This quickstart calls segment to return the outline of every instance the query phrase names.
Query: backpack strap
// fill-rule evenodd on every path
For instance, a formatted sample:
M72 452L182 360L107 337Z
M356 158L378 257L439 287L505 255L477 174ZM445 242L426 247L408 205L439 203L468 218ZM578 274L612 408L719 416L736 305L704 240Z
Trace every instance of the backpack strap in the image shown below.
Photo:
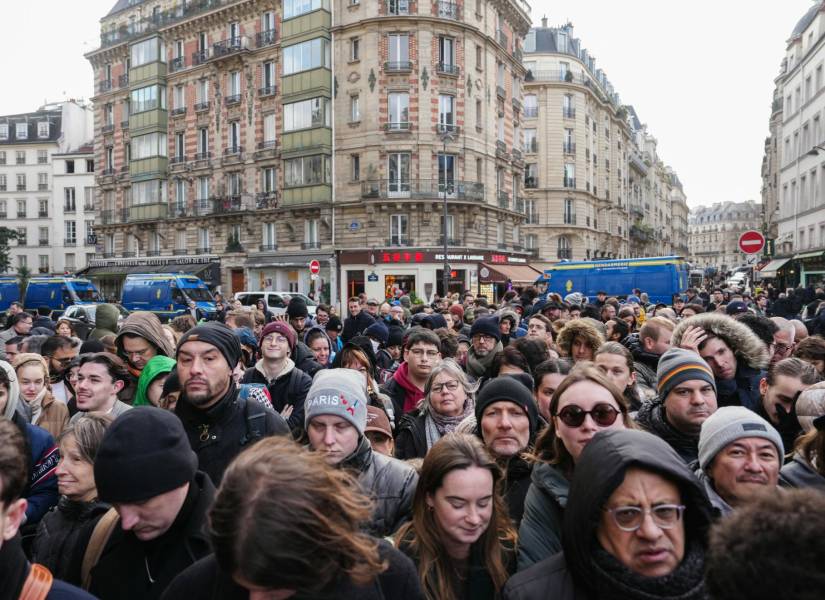
M32 564L28 575L25 581L18 600L45 600L51 589L53 581L53 575L45 566L38 564Z
M301 379L300 375L302 372L295 366L290 373L290 379L288 383L287 390L287 403L295 405L293 399L297 396L298 392L298 387Z
M115 528L119 523L119 516L117 512L114 508L110 508L97 522L91 535L84 554L81 567L81 578L82 588L87 591L91 588L91 570L98 562L109 539Z
M246 432L240 441L240 445L244 446L257 439L264 437L266 430L266 408L262 403L250 397L238 401L244 402L244 411L246 426Z

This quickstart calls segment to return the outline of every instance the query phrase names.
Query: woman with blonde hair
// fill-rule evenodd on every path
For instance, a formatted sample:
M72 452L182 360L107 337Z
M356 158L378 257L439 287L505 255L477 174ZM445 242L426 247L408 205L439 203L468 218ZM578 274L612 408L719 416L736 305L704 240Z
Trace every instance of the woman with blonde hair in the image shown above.
M511 573L515 536L501 493L503 472L477 436L453 433L442 437L430 450L424 459L413 503L412 521L400 529L397 536L399 548L416 563L426 600L492 600L499 597L501 589Z
M47 431L56 439L69 423L69 412L66 404L55 399L50 390L48 364L45 358L38 354L30 353L23 353L16 356L13 363L18 380L20 390L19 394L20 399L31 412L30 422L41 427Z
M554 392L549 407L550 421L536 441L531 484L526 496L524 514L519 530L519 547L518 566L521 570L562 550L561 543L562 519L566 506L568 493L575 474L575 464L584 448L597 433L604 430L634 428L626 400L616 385L598 368L588 361L575 366Z

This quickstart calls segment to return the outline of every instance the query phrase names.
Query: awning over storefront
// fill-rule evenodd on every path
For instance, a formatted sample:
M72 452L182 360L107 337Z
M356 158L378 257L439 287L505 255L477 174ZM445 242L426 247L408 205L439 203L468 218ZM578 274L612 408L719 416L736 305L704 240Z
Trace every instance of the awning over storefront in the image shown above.
M480 283L505 283L509 280L514 285L526 285L533 284L542 273L527 265L502 265L485 263L481 263L478 273Z
M249 256L245 262L245 267L250 268L308 268L309 262L314 259L320 261L322 265L329 262L333 257L333 255L327 254L308 254L298 255L272 255L261 254Z
M825 251L821 250L807 252L803 253L799 253L793 256L793 260L799 260L803 259L816 258L822 257Z
M124 277L130 274L157 273L181 273L193 275L198 275L211 268L214 263L197 263L195 264L176 264L144 266L122 266L118 265L104 266L92 266L83 271L83 275L90 278L113 277Z
M775 259L770 262L763 267L759 272L763 278L775 278L777 275L777 271L782 268L785 264L791 260L790 256L785 258Z

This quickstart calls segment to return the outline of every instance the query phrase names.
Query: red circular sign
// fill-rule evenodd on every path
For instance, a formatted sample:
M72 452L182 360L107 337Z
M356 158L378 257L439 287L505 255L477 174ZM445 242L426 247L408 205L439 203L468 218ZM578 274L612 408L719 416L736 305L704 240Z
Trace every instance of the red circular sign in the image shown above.
M320 262L317 260L313 260L309 263L309 267L311 274L319 274L320 270Z
M739 247L742 252L748 254L755 254L761 252L765 244L765 238L759 231L752 230L742 233L738 242Z

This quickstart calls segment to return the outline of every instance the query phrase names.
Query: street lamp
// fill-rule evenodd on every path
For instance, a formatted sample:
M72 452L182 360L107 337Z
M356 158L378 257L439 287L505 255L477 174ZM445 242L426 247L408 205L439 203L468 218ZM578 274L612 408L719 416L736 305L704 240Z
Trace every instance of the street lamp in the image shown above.
M820 150L825 151L825 147L824 147L820 145L814 145L806 154L806 156L816 156L818 155Z
M443 297L447 297L450 278L450 267L448 259L448 230L447 226L448 218L448 187L450 184L448 179L447 164L447 143L453 140L454 136L451 125L445 124L440 124L442 131L440 136L443 144L443 159L444 163L443 168L444 172L443 195L443 252L444 250L442 279L443 287Z

